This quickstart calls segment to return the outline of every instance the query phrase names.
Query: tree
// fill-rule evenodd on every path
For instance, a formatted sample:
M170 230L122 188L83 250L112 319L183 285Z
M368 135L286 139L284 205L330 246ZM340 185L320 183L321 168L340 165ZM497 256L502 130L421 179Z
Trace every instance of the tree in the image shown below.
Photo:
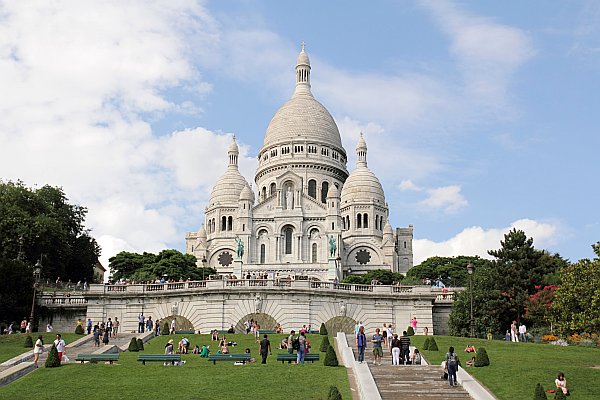
M534 400L547 400L547 396L544 390L542 385L539 383L537 383L534 394Z
M486 350L484 347L480 347L477 353L474 364L475 367L483 367L488 366L490 365L490 361Z
M560 270L560 286L555 292L555 299L552 306L554 315L557 321L559 328L563 333L584 332L600 332L600 315L598 311L600 307L600 273L600 241L592 246L597 256L594 260L584 259Z
M334 346L329 346L327 350L324 362L325 367L326 366L330 366L337 367L339 364L335 351L333 347Z
M434 283L440 281L444 286L455 287L466 286L468 283L467 264L471 263L478 264L481 260L478 256L436 257L431 257L409 270L406 277L408 280L417 284L422 284L427 281Z
M531 295L526 302L525 314L525 318L538 328L549 328L553 316L552 311L553 302L555 297L555 292L558 286L550 285L544 286L542 289L541 285L535 287L538 291Z
M329 336L325 336L322 341L320 347L320 351L322 352L326 352L330 346Z
M0 275L3 279L0 279L0 315L8 321L20 321L24 315L29 315L33 293L33 267L26 265L20 261L5 259L7 258L0 258Z
M404 278L402 274L392 272L388 270L379 269L377 270L370 271L366 274L362 275L348 275L345 279L341 281L345 283L362 284L371 284L372 280L377 280L380 284L385 285L391 285L396 282L400 282Z
M138 345L137 338L133 337L130 342L128 349L129 352L138 352L139 350Z
M342 400L342 397L337 386L330 386L329 394L328 395L327 400Z
M34 347L33 340L31 336L32 335L27 335L25 339L24 347L28 348L32 348Z
M323 324L322 322L319 332L320 335L326 335L324 336L328 335L327 329L324 322Z
M83 326L78 324L75 329L75 334L82 335L84 334L84 331Z
M49 352L45 363L45 367L48 368L60 367L61 363L58 357L58 353L55 345L53 344Z

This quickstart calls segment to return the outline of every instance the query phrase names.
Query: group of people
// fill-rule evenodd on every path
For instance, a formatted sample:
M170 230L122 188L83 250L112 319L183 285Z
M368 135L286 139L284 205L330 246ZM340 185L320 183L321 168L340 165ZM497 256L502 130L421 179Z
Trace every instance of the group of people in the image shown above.
M365 327L360 320L355 327L355 336L358 356L357 358L359 363L363 363L365 351L368 342L372 343L373 351L373 365L380 365L383 356L384 346L392 357L392 365L398 365L421 364L421 355L418 349L415 349L412 355L410 353L410 338L405 330L400 338L397 333L394 333L393 326L384 324L383 332L378 328L375 329L375 333L369 341L365 333Z
M526 342L530 341L531 336L527 330L527 329L523 322L518 325L516 321L512 321L512 323L509 330L506 331L505 338L506 341L519 342Z

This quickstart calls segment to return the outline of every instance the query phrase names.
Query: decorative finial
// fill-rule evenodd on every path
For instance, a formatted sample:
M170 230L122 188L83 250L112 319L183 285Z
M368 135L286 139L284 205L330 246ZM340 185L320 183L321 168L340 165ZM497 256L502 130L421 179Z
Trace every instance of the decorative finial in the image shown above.
M304 52L305 50L305 43L303 40L301 43L301 52Z

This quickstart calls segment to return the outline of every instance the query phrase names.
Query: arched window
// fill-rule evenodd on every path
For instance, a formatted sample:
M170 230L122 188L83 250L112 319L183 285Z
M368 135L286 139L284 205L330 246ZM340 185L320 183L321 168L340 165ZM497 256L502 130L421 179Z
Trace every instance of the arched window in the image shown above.
M316 243L313 243L312 246L312 263L317 263L317 255L318 247Z
M348 229L349 231L350 227L350 220L349 216L346 216L346 229Z
M356 217L356 227L357 229L362 227L362 214L358 213Z
M229 215L228 220L227 230L230 231L232 230L232 227L233 223L232 225L233 219L231 215L230 217Z
M292 235L294 230L290 227L286 227L284 230L285 242L285 254L292 254L292 243L293 239Z
M266 193L266 187L263 187L262 190L262 199L263 201L266 200L267 194L266 195L267 191Z
M375 228L376 230L379 229L379 217L380 216L376 215L375 220Z
M270 195L272 195L276 194L276 185L275 183L271 183L270 188Z
M224 216L222 217L221 230L221 231L225 231L227 228L227 218L228 217Z
M260 247L260 263L263 264L265 263L266 253L266 248L265 244L261 244Z
M346 219L344 218L342 218L342 230L345 230L346 228Z
M322 182L321 193L321 201L322 203L326 203L326 199L329 187L329 183L327 181L323 181L325 182Z
M316 199L317 193L317 184L315 180L312 179L308 181L308 195L311 197Z
M364 228L368 228L369 226L368 219L368 215L369 214L365 213L363 215L363 226Z

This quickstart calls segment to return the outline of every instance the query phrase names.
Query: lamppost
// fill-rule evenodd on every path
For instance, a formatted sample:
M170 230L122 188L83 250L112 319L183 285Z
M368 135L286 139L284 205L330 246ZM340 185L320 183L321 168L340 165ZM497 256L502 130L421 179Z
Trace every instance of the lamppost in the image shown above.
M202 261L201 261L203 266L202 271L202 280L204 281L205 276L204 278L205 269L207 264L207 260L205 256L204 255Z
M474 272L475 268L473 264L472 263L468 263L467 267L467 271L469 275L470 307L470 336L471 338L475 338L475 326L473 308L473 291L472 276Z
M30 321L33 326L34 318L34 310L35 306L36 292L40 277L42 268L42 265L40 260L38 260L33 269L34 282L33 287L33 296L31 309L30 316Z

